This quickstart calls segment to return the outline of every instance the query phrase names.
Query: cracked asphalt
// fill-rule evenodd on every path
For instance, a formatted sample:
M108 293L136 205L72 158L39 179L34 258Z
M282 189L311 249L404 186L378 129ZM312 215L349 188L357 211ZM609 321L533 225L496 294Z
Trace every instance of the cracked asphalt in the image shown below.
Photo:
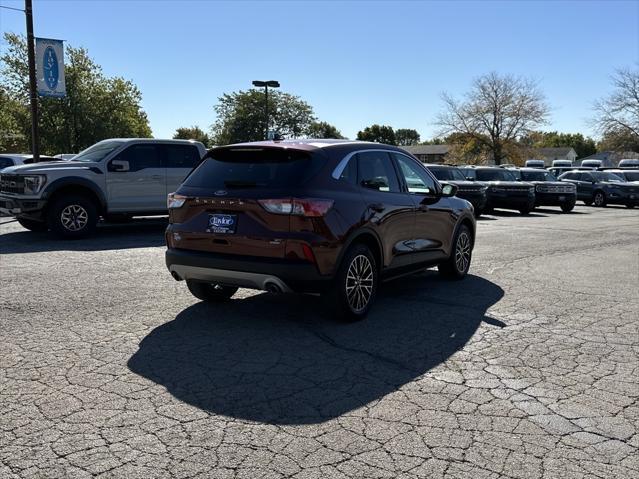
M71 242L27 232L8 218L0 218L0 477L105 478L417 478L460 477L471 478L639 478L639 212L622 208L578 208L567 216L548 208L525 218L504 212L481 220L470 277L461 282L445 282L432 271L386 284L369 318L363 322L343 325L326 316L318 297L276 296L242 289L227 305L211 306L199 302L164 269L163 220L140 220L128 225L102 226L95 238Z

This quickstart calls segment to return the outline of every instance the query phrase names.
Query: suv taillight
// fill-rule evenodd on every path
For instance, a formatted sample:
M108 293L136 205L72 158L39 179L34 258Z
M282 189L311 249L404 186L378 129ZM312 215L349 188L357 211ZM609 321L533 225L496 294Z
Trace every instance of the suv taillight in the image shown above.
M258 200L261 206L267 211L274 214L291 215L310 217L320 217L325 215L332 206L334 202L332 200L318 199L283 198L281 199L268 199Z
M167 208L169 209L173 209L180 208L184 203L188 197L174 193L170 193L167 197Z

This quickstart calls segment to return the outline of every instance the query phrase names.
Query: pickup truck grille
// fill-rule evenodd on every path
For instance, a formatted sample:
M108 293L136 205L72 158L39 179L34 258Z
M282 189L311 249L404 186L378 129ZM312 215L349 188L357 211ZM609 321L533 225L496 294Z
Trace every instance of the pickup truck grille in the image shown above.
M541 193L541 192L546 193L575 193L575 189L573 185L537 185L537 191Z
M24 194L24 183L22 178L18 175L10 175L4 174L0 176L0 193L5 193Z

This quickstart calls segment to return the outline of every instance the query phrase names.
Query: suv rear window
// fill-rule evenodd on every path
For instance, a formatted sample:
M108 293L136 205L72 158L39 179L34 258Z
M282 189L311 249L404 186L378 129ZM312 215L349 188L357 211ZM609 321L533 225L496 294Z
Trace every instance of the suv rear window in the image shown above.
M262 188L278 188L299 186L315 175L325 163L325 159L302 151L279 149L238 148L215 151L207 155L203 161L184 182L184 186L216 189L261 187Z

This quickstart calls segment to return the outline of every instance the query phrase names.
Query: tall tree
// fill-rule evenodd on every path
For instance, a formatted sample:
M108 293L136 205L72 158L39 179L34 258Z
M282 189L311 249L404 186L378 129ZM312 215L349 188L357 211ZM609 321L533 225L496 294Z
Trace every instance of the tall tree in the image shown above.
M418 132L414 129L398 129L394 131L397 145L403 146L407 146L419 144L420 140L420 136Z
M254 89L223 94L214 107L217 117L211 132L214 143L220 145L248 141L258 141L264 139L265 124L265 96L263 91ZM306 134L315 119L312 107L307 103L298 97L284 92L275 90L270 92L268 98L269 120L269 129L276 131L285 137L297 138Z
M539 131L534 131L522 137L519 141L525 146L534 148L547 147L572 147L577 154L578 159L579 158L594 154L597 150L595 140L589 137L585 137L580 133L560 133L556 131L547 132Z
M183 127L177 128L175 133L173 136L174 139L179 139L194 140L199 141L208 147L211 146L209 137L202 129L197 126L190 127Z
M612 79L614 90L610 95L596 102L594 106L595 112L594 124L605 140L604 145L610 149L621 150L633 150L639 145L639 68L633 70L628 68L617 70Z
M311 123L307 132L307 136L310 138L331 139L346 139L341 133L335 126L323 121L319 122L315 122Z
M357 139L363 141L368 141L393 145L397 145L396 140L395 132L391 126L374 124L357 133Z
M457 132L467 134L486 146L496 164L501 164L508 146L516 142L517 138L528 133L538 126L547 122L548 108L544 97L534 81L509 75L500 75L493 72L476 79L463 100L458 100L445 93L441 96L446 107L438 116L437 123L441 129L440 134L445 135Z
M67 96L62 98L38 97L39 109L39 124L42 153L51 154L77 152L103 139L113 137L151 137L151 132L146 114L141 108L141 93L133 83L120 77L106 77L99 66L88 55L87 50L67 45L65 53L65 71ZM3 100L3 117L9 118L12 125L12 136L22 138L21 144L12 146L22 151L29 151L31 143L27 55L26 42L23 36L5 32L6 51L0 58L0 96ZM4 135L0 134L0 147L5 148L3 141Z

